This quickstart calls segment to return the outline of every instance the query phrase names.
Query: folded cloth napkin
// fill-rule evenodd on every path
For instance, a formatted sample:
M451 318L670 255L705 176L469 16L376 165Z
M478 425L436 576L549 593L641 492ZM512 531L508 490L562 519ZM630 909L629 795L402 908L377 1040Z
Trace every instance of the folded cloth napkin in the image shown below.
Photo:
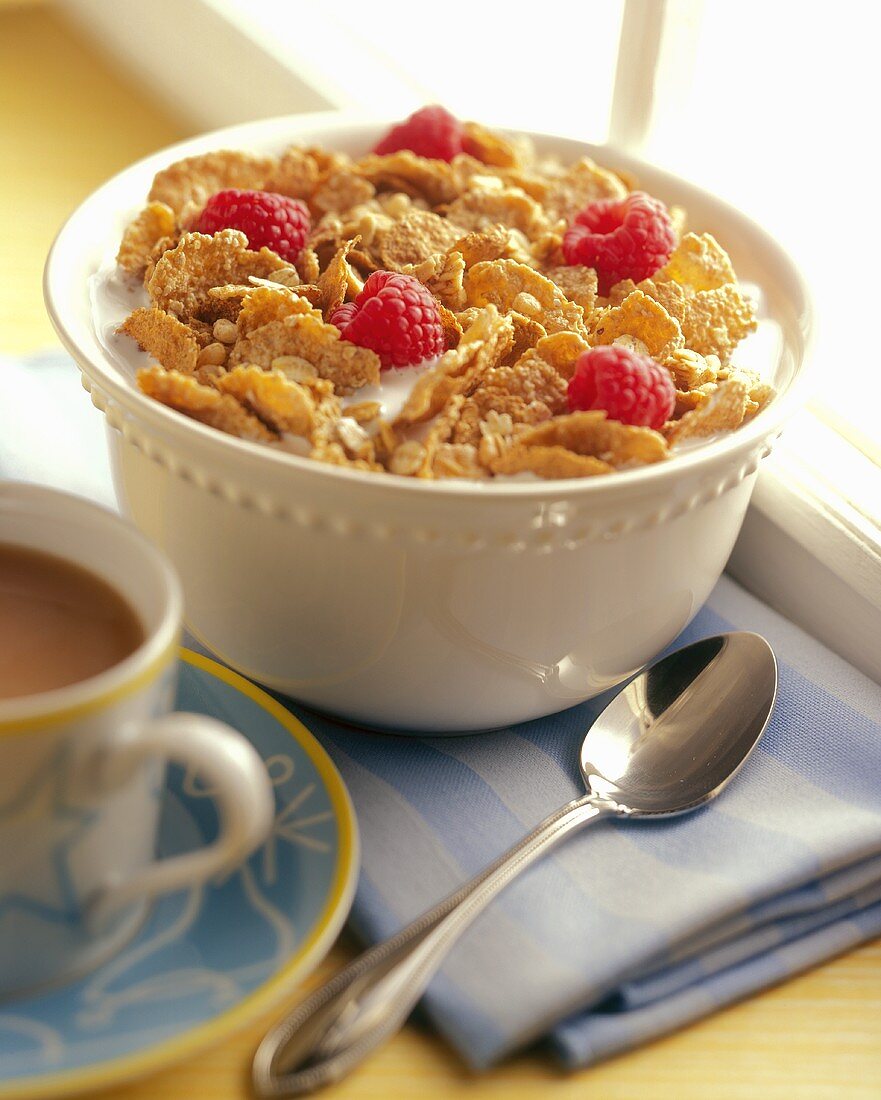
M459 942L422 1002L431 1020L472 1066L484 1067L528 1042L544 1037L565 1065L586 1065L670 1031L881 933L881 688L725 578L676 645L734 627L755 630L769 638L780 663L780 692L769 730L737 780L713 805L667 822L606 823L593 827L529 870L496 900ZM366 941L386 937L486 865L556 807L581 793L577 748L606 697L521 726L474 737L406 738L354 730L287 703L331 752L351 792L361 830L364 865L350 921ZM108 499L109 474L97 443L101 421L82 393L72 397L74 369L59 356L0 364L8 383L0 413L0 476L32 477Z

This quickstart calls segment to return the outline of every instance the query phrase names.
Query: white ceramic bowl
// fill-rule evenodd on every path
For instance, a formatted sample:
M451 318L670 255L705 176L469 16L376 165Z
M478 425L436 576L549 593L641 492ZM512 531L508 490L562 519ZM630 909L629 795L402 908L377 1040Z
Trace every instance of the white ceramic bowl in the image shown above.
M46 302L59 336L82 370L84 385L106 417L117 491L122 505L171 558L184 582L188 625L196 636L237 670L319 709L368 725L419 731L452 732L509 725L578 703L621 681L674 638L702 605L725 565L744 515L758 468L795 401L794 383L802 368L810 326L808 296L795 266L768 235L743 215L691 185L614 150L533 134L538 148L570 160L587 153L606 165L635 171L645 189L688 210L690 226L715 233L729 251L740 277L761 287L763 314L779 327L780 340L763 367L781 395L746 427L667 463L593 479L521 483L425 482L335 468L223 435L140 395L127 371L103 350L92 321L88 279L114 253L127 219L142 205L155 171L182 156L223 147L277 152L290 142L316 143L361 154L388 124L358 122L337 114L269 119L201 136L147 158L111 179L80 206L60 232L44 273Z

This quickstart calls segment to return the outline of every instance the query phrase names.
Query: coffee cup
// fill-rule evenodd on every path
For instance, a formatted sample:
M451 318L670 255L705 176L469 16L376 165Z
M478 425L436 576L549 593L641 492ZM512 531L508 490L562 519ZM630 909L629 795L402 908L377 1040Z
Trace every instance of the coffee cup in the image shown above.
M0 545L24 554L50 555L108 585L132 611L142 630L132 651L108 667L64 686L0 698L0 996L18 994L79 975L103 962L135 934L155 897L204 882L237 866L266 838L274 815L271 784L260 756L242 734L208 716L173 712L183 601L180 585L168 561L135 528L109 511L74 496L31 485L8 482L0 486ZM168 762L181 764L204 780L217 804L218 837L202 848L159 860L155 851L165 769Z

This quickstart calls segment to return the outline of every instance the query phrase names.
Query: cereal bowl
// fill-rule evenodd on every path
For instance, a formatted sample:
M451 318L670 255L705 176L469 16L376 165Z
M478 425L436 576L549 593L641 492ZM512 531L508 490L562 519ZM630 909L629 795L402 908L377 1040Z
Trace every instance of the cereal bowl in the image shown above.
M775 399L739 430L686 450L670 461L595 478L547 480L425 481L334 466L223 434L151 400L134 386L134 371L110 355L100 337L91 280L115 253L126 220L139 208L157 170L176 159L222 147L274 154L290 143L321 144L357 154L368 149L388 126L332 114L268 119L201 136L145 159L107 182L72 215L53 245L45 270L45 300L58 334L81 369L84 386L105 416L116 489L122 508L172 559L184 583L189 629L233 668L310 706L367 726L436 733L496 728L554 712L585 700L619 683L673 639L696 613L720 575L739 531L758 470L798 398L810 328L810 303L797 269L771 237L739 212L697 188L616 150L542 134L530 134L539 151L571 160L586 155L636 176L646 191L687 208L691 223L717 235L729 249L741 280L757 288L761 324L748 352L778 391Z

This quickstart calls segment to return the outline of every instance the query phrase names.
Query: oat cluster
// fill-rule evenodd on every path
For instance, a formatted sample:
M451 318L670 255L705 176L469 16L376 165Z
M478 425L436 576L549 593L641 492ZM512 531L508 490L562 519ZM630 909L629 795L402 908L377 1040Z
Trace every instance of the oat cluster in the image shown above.
M767 403L774 391L754 375L730 365L735 346L756 324L753 305L740 289L727 255L711 235L686 232L684 211L672 210L679 241L665 266L639 284L619 282L602 298L592 268L565 265L560 247L565 228L577 213L594 200L624 198L637 181L583 158L571 165L536 158L529 146L468 123L472 155L460 154L449 163L404 152L355 158L325 149L290 147L279 158L224 151L183 159L156 175L146 206L127 228L116 260L131 277L143 279L152 305L134 311L120 328L157 362L137 375L141 391L194 419L241 438L294 450L324 463L412 477L484 479L527 472L546 478L591 476L667 460L682 441L735 429ZM398 416L383 420L379 401L358 399L359 390L380 383L380 361L374 352L347 342L327 319L340 304L353 299L376 269L411 274L435 295L443 322L446 350L435 367L414 374L415 383ZM591 345L622 343L668 368L678 393L673 418L659 431L618 423L601 412L568 412L567 387L579 356ZM191 231L208 197L227 187L267 190L304 200L312 215L312 232L295 268L267 249L251 250L244 234L230 229L208 236Z

